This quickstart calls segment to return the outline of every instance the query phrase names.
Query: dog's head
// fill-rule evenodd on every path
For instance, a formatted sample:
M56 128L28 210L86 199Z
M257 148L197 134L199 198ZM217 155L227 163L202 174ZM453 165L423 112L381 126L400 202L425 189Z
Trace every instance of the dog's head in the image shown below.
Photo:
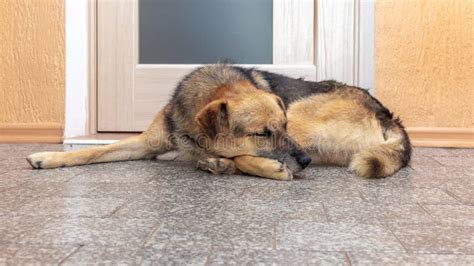
M249 155L269 158L286 163L290 170L296 172L302 170L311 162L311 158L301 148L287 133L287 120L285 106L281 99L276 95L254 88L249 82L232 86L232 90L226 87L225 94L207 105L197 114L196 121L199 127L204 134L207 148L217 155L230 158L242 155Z

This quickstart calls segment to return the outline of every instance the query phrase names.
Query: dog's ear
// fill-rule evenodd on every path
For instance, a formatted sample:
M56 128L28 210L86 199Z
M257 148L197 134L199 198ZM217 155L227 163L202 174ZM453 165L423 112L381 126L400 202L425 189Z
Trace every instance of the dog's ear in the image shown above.
M225 133L229 131L229 125L227 104L227 100L216 100L206 105L202 110L197 113L195 120L202 131L210 137L214 137L220 133Z
M280 107L283 111L285 114L286 112L286 108L284 103L281 98L277 96L276 99L277 97L277 102Z

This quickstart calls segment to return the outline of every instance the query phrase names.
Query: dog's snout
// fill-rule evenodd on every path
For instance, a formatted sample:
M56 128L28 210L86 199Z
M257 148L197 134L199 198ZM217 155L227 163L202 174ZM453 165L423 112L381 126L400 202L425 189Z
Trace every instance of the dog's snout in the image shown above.
M296 159L298 163L303 169L307 167L311 162L312 160L310 156L307 153L303 152L297 152L295 155Z

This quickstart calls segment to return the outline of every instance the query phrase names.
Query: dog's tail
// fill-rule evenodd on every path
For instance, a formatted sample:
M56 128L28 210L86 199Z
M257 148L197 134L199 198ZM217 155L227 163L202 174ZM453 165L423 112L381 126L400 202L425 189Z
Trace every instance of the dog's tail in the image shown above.
M368 178L379 178L389 176L393 174L403 167L407 165L411 156L411 145L408 137L399 119L393 119L389 129L384 132L385 141L378 145L363 149L353 155L349 165L350 169L360 176Z

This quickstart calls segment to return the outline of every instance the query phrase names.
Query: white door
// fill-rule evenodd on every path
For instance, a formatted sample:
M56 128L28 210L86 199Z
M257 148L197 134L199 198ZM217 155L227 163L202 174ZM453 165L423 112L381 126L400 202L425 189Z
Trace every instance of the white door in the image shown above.
M155 115L168 101L174 88L182 77L201 64L213 63L220 59L228 59L237 64L250 65L295 77L303 77L312 81L316 79L315 55L315 0L98 0L98 48L98 131L143 131Z

